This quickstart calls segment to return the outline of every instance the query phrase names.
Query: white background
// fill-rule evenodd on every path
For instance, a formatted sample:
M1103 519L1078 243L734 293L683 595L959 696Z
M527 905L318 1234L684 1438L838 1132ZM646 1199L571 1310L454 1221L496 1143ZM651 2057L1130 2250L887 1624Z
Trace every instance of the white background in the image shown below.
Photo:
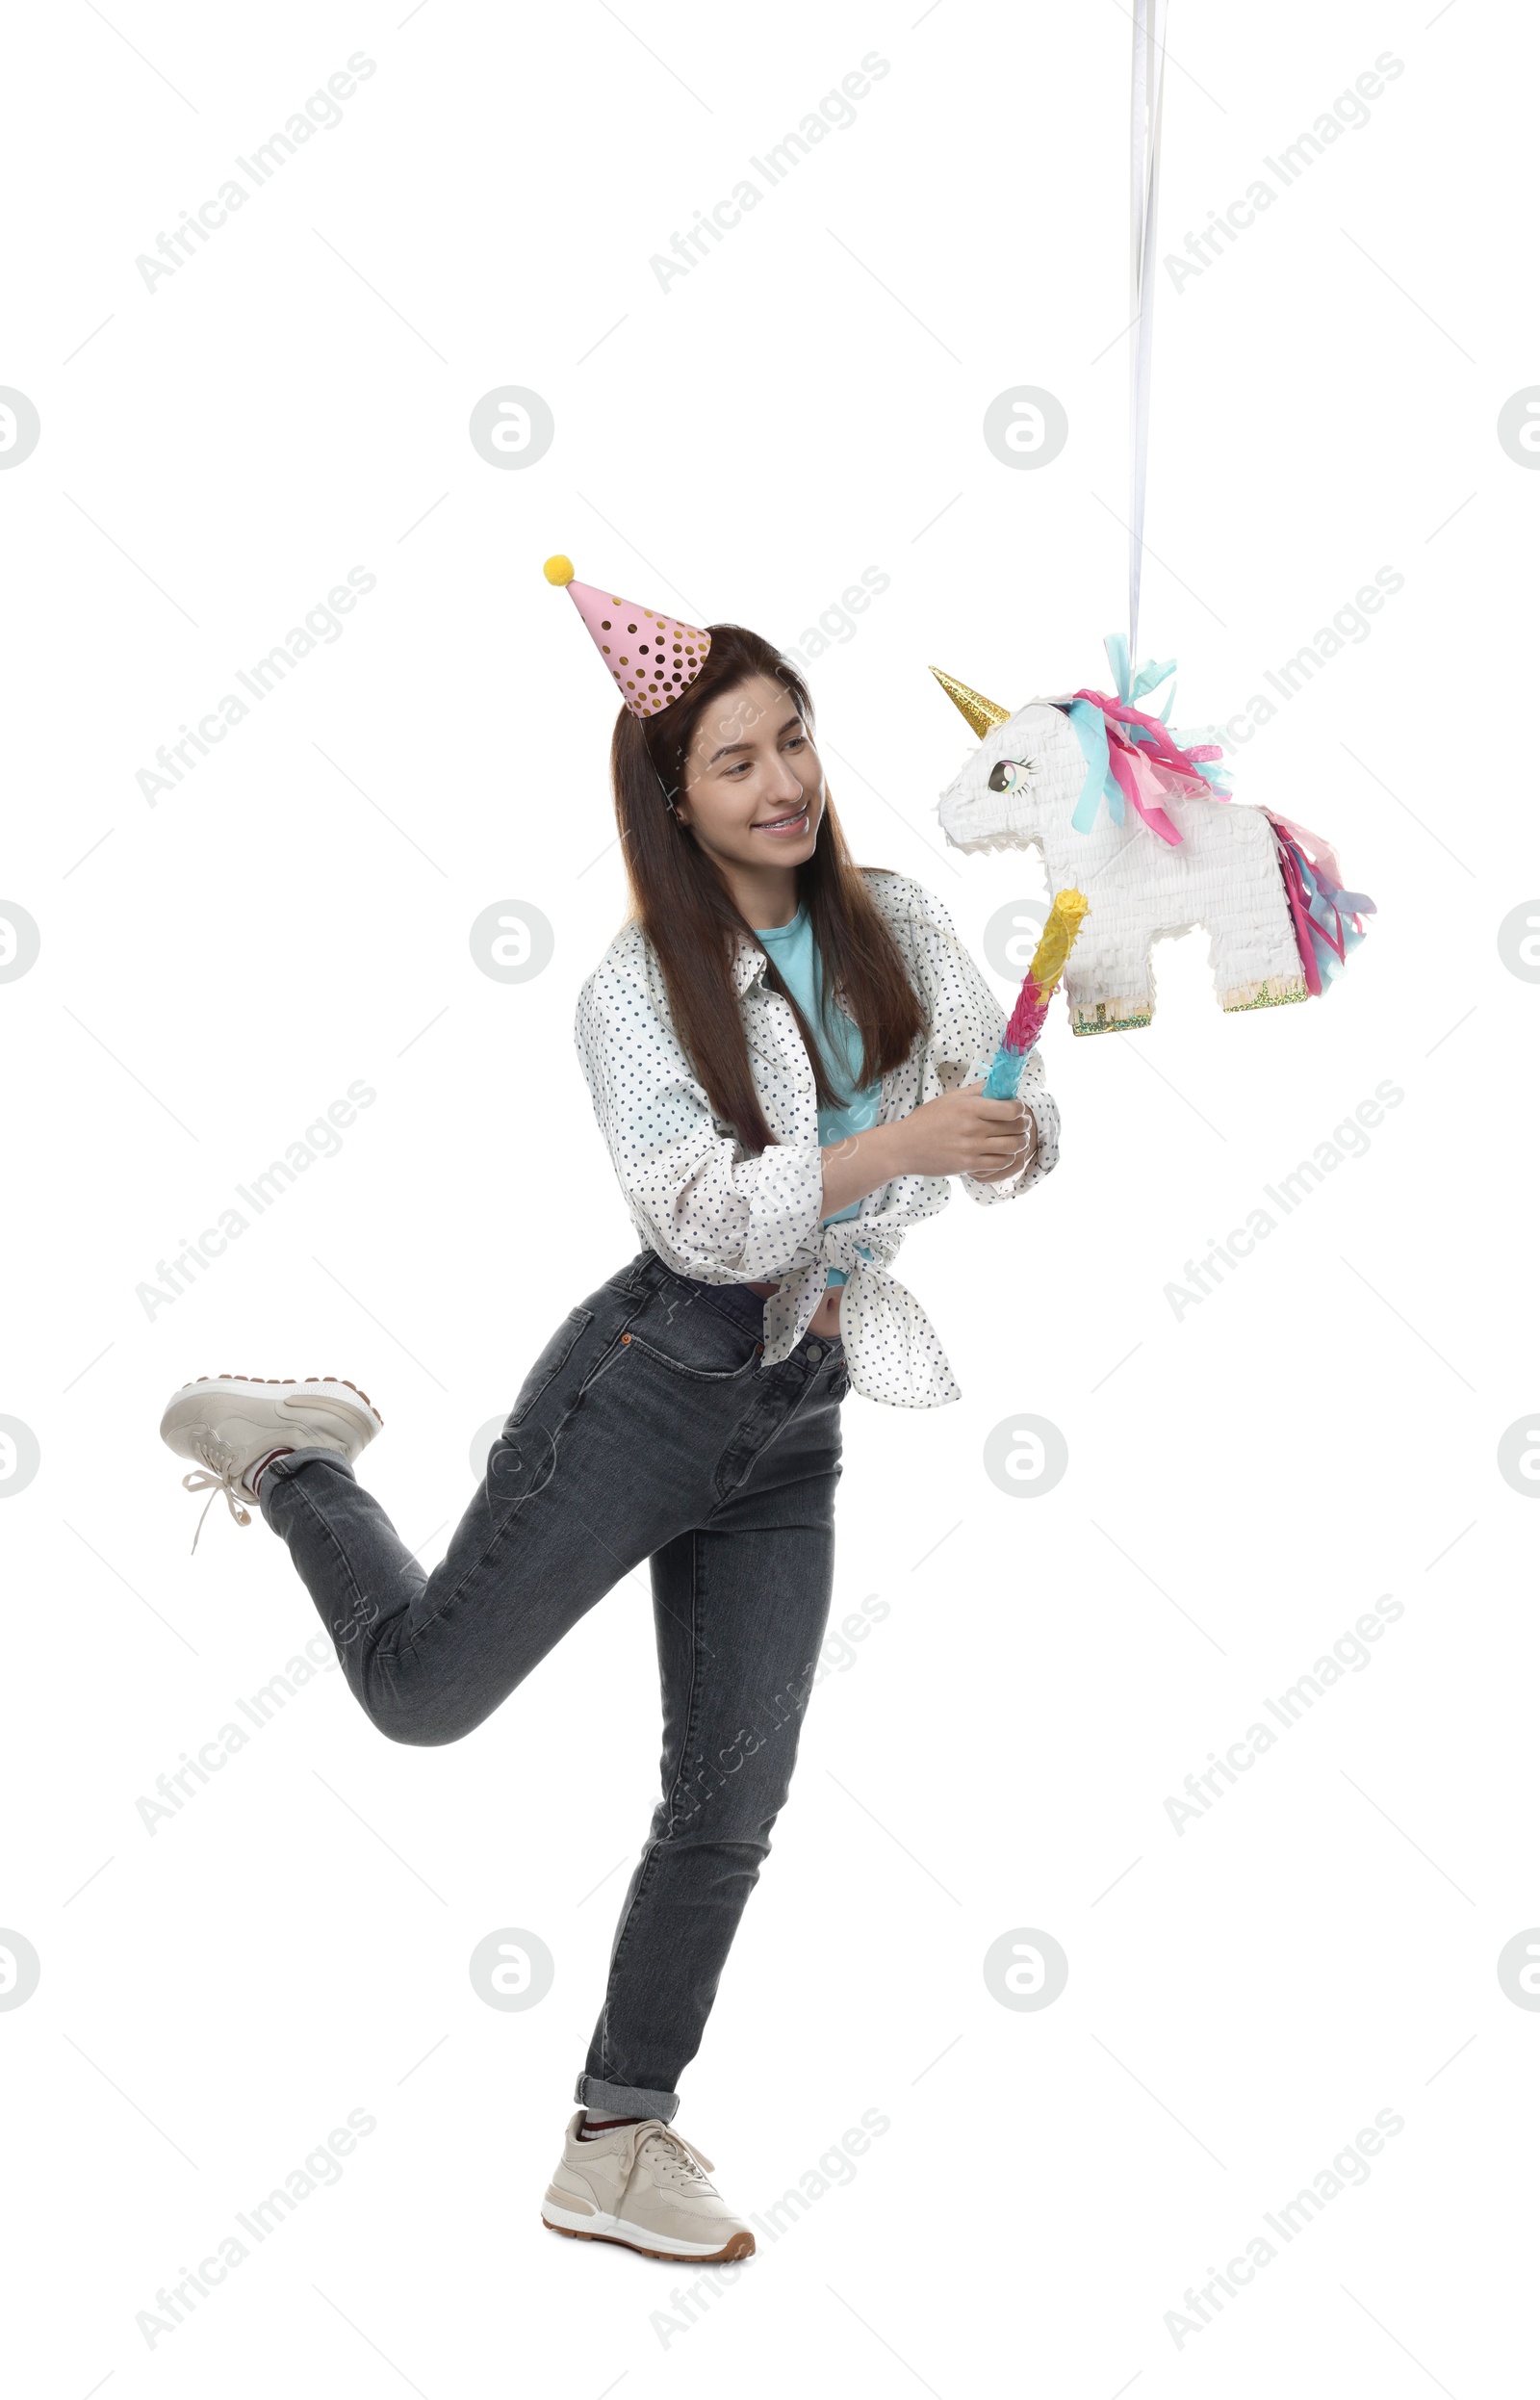
M1380 912L1343 986L1308 1007L1223 1017L1196 937L1163 950L1151 1029L1044 1047L1065 1126L1060 1172L1019 1209L950 1208L905 1253L965 1394L942 1412L848 1406L834 1621L874 1592L889 1611L811 1703L798 1779L680 2111L737 2205L762 2213L871 2108L890 2129L720 2297L669 2326L671 2269L544 2233L537 2218L657 1773L655 1681L643 1580L618 1588L479 1733L446 1751L387 1745L327 1674L151 1836L135 1805L316 1634L314 1611L267 1529L196 1514L156 1432L166 1395L197 1373L347 1374L387 1416L366 1476L429 1561L471 1490L468 1453L561 1314L634 1247L573 1057L574 995L625 913L605 780L610 691L544 555L649 604L798 642L868 565L891 585L811 670L831 784L859 858L919 877L977 948L995 910L1043 889L1036 859L947 854L933 812L969 739L924 669L933 659L1007 704L1104 680L1101 635L1124 623L1128 16L1117 5L686 11L331 5L235 13L126 0L17 19L5 97L9 304L1 375L41 413L35 455L1 478L8 828L0 892L41 927L38 964L0 991L10 1162L3 1412L34 1429L41 1470L7 1500L1 1919L41 1956L37 1995L0 2019L10 2365L28 2394L489 2390L965 2393L1497 2392L1529 2346L1536 2020L1499 1989L1498 1951L1536 1920L1531 1525L1495 1453L1534 1394L1527 1105L1535 991L1500 963L1497 925L1540 888L1527 713L1537 479L1499 448L1497 411L1537 374L1524 258L1536 45L1522 12L1352 0L1282 12L1172 8L1160 253L1177 249L1387 50L1404 70L1248 231L1180 290L1159 276L1142 651L1180 659L1178 725L1226 721L1383 566L1405 586L1234 760L1238 790L1325 832ZM357 564L377 586L286 684L152 808L135 776ZM191 1290L148 1319L135 1290L358 1077L377 1102ZM377 2119L346 2169L152 2349L134 2321L355 2107ZM1163 1805L1386 1591L1405 1613L1270 1755L1179 1836ZM1177 1319L1164 1289L1387 1078L1405 1099L1219 1290ZM153 292L134 264L358 50L376 63L342 114ZM1210 2326L1177 2345L1163 2320L1385 2108L1405 2129ZM873 51L890 70L734 231L664 292L648 262ZM982 1472L986 1435L1023 1409L1065 1431L1071 1466L1051 1494L1008 1498ZM1013 472L981 440L988 401L1023 382L1060 397L1071 433L1050 467ZM495 2013L468 1981L473 1945L510 1924L550 1945L556 1982L536 2009ZM467 438L475 401L503 383L541 393L557 430L538 464L499 472ZM1051 1931L1071 1966L1053 2007L1009 2011L985 1987L987 1948L1018 1926ZM519 986L478 972L468 928L506 898L550 918L552 963Z

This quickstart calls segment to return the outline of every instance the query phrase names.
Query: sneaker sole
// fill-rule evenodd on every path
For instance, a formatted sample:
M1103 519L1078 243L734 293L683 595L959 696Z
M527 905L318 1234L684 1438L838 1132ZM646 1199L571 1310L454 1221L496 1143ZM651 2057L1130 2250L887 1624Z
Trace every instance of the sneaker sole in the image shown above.
M543 2208L542 2221L547 2229L573 2238L603 2242L629 2248L644 2256L667 2261L686 2260L692 2263L729 2263L756 2255L755 2235L745 2228L731 2236L725 2246L717 2249L680 2242L669 2247L659 2247L668 2237L647 2233L644 2229L626 2226L625 2221L601 2213L596 2220L562 2223Z
M283 1392L293 1389L297 1393L322 1391L339 1394L346 1390L366 1405L377 1428L383 1430L384 1418L366 1394L348 1380L326 1377L287 1378L281 1379L233 1375L222 1372L216 1377L201 1377L178 1389L167 1410L215 1381L237 1383L247 1389L267 1393L276 1387Z

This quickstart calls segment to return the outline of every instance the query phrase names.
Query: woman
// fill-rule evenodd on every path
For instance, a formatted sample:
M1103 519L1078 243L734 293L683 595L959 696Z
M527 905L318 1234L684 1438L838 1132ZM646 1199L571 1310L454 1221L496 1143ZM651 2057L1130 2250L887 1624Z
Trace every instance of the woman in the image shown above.
M458 1740L495 1711L561 1636L642 1560L650 1561L664 1712L664 1790L620 1917L603 2002L542 2217L551 2229L670 2258L723 2262L752 2254L755 2236L708 2181L709 2160L672 2130L679 2075L697 2051L731 1943L786 1794L830 1601L840 1404L849 1388L900 1406L940 1406L958 1391L924 1312L887 1271L906 1225L943 1206L954 1174L982 1201L1015 1196L1054 1164L1058 1120L1033 1054L1019 1103L980 1097L1004 1016L937 904L901 876L851 865L827 793L803 679L766 641L735 625L693 629L581 584L572 594L622 693L611 772L634 913L579 995L577 1029L583 1072L643 1249L559 1325L530 1371L443 1563L424 1573L351 1469L381 1421L364 1394L339 1381L202 1379L172 1396L161 1430L244 1525L249 1498L289 1547L366 1714L392 1739L425 1745ZM548 578L572 585L571 565L552 560Z

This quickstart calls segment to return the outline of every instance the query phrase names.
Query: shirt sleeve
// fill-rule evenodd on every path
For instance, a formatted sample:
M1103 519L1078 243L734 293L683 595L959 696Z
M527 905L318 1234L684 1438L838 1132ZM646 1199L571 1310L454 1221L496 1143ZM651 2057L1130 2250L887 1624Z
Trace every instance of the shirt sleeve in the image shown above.
M772 1143L758 1157L748 1157L733 1136L719 1131L709 1102L671 1024L638 974L606 960L583 987L577 1009L577 1045L598 1122L634 1222L667 1265L691 1278L740 1281L780 1279L815 1259L822 1204L822 1157L817 1144Z
M988 1071L1006 1026L1007 1015L969 950L961 941L942 903L915 888L924 915L920 955L931 989L933 1051L937 1076L944 1090L983 1079ZM1040 1052L1036 1048L1027 1056L1018 1095L1032 1110L1040 1132L1036 1160L1008 1178L988 1183L963 1173L958 1179L973 1200L984 1205L997 1205L1035 1188L1059 1162L1060 1111L1046 1086Z

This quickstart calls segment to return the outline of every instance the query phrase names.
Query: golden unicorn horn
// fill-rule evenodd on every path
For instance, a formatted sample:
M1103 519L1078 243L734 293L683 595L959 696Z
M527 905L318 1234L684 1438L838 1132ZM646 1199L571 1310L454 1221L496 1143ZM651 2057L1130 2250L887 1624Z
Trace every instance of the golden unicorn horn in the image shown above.
M1009 720L1013 710L1001 707L934 665L929 669L975 733L981 739L995 728Z

